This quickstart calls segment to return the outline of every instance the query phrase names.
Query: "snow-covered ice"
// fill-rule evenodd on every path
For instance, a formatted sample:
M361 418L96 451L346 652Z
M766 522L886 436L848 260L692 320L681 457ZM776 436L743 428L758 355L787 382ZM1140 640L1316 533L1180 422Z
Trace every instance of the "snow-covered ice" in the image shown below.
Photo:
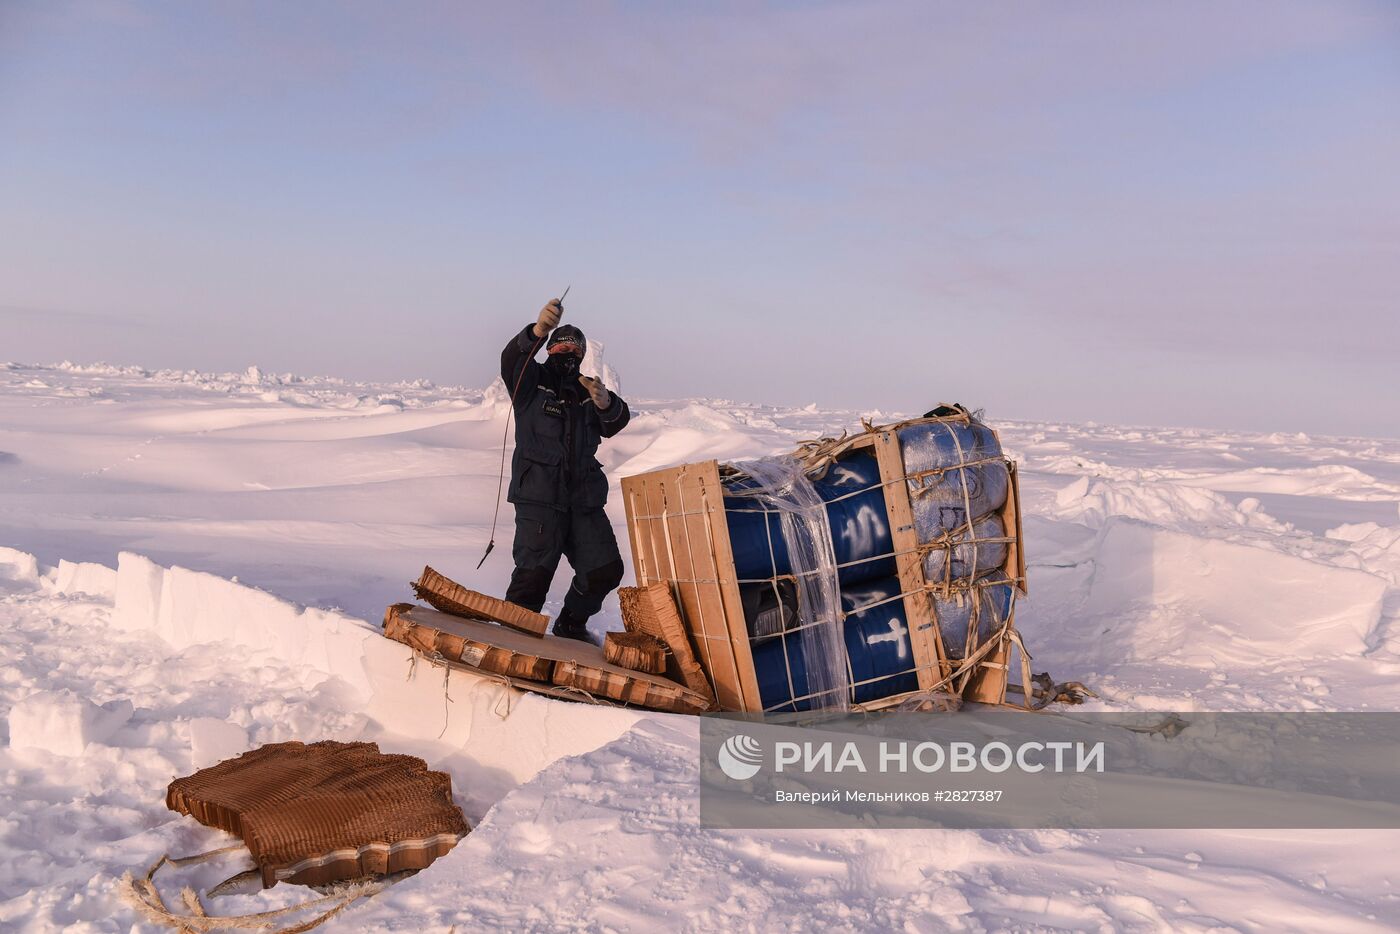
M90 743L102 743L132 717L133 707L128 699L115 700L100 706L70 690L38 691L15 702L8 714L9 744L12 749L37 749L63 756L81 756Z
M209 850L225 838L164 808L169 779L259 744L289 739L370 739L446 770L474 830L449 856L332 922L333 930L564 929L790 929L1393 930L1400 921L1400 832L1205 831L713 832L698 828L694 719L552 701L432 668L377 634L377 619L427 562L481 590L501 592L509 573L510 507L504 507L496 554L473 572L489 533L507 398L498 384L483 391L416 382L382 386L248 370L226 375L104 366L0 364L0 708L8 731L0 759L0 926L15 930L152 931L114 897L114 880L160 856ZM1400 440L1001 421L990 418L1021 465L1031 592L1017 616L1039 670L1084 681L1104 695L1094 709L1398 710L1400 701ZM711 400L633 401L634 423L599 452L611 478L693 459L755 457L858 424L861 414ZM220 912L253 911L297 901L301 893L285 887L218 899ZM211 885L239 867L216 862L171 876L169 884ZM620 626L612 600L594 626ZM621 508L612 509L620 544L628 544Z

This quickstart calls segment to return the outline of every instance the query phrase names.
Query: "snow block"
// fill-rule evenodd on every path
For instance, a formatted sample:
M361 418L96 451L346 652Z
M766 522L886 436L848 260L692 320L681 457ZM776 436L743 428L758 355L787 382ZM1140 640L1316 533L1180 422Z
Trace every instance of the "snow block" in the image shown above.
M308 635L301 664L342 680L362 696L368 697L373 689L364 667L365 646L369 640L385 641L368 623L336 612L309 607L301 616Z
M1287 553L1164 529L1130 519L1110 518L1102 532L1085 612L1110 620L1104 647L1118 657L1145 660L1167 656L1207 658L1234 664L1256 664L1270 660L1360 654L1368 649L1367 639L1381 619L1387 581L1366 572L1319 563ZM1151 613L1132 612L1151 607Z
M9 582L32 589L39 584L39 569L37 561L33 555L8 547L0 547L0 582Z
M97 563L73 562L61 559L55 575L54 588L56 593L72 595L79 594L111 600L115 598L117 583L117 571Z
M377 635L369 624L332 610L307 609L263 591L213 575L177 567L168 570L139 555L124 551L119 557L114 586L115 597L114 624L126 630L151 630L178 649L205 643L227 642L270 654L307 672L309 685L337 675L365 697L370 691L363 662L365 640Z
M372 694L364 711L381 730L439 741L480 765L484 774L492 774L507 785L526 781L559 758L585 753L615 739L649 714L639 710L565 702L527 693L503 683L458 670L448 670L414 654L408 646L376 635L362 644L364 676Z
M421 659L414 663L414 651L406 645L381 637L361 642L361 681L371 689L372 697L365 712L386 730L413 735L436 736L443 732L451 703L444 698L445 682L444 671ZM459 689L465 679L479 680L470 675L458 674L453 680Z
M254 649L267 649L290 661L298 660L304 639L299 623L300 607L272 595L207 573L172 566L167 575L157 627L158 633L175 647L214 642L230 642Z
M237 756L248 750L250 745L248 733L242 726L221 719L204 717L190 720L192 762L194 769L200 769Z
M462 672L454 672L445 686L444 671L420 658L411 670L412 652L407 646L384 638L376 626L333 610L302 607L267 593L213 575L176 567L167 570L141 555L122 552L116 570L114 623L125 629L153 631L178 649L202 643L227 642L267 654L304 672L306 687L334 681L357 699L349 706L361 711L380 729L439 742L479 762L501 781L499 791L530 778L559 757L587 752L621 735L644 715L637 711L569 703L535 696ZM241 728L216 719L191 720L191 750L197 767L243 752L251 738Z
M144 556L129 552L120 552L118 558L115 593L115 606L111 621L115 626L130 631L155 629L162 597L166 573L165 569Z
M59 755L72 757L81 755L89 743L102 743L133 716L133 704L128 700L119 700L100 706L68 690L32 693L14 705L9 714L10 746L15 749L40 749Z

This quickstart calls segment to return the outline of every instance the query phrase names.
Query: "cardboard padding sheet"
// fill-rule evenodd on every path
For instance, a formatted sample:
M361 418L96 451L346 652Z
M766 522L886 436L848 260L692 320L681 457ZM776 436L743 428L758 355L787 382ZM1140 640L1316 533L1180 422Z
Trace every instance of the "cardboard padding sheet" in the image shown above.
M549 624L549 618L513 603L471 590L442 575L426 565L419 580L411 585L417 597L440 611L465 618L489 620L535 636L543 636Z
M601 648L584 642L550 636L534 637L482 621L467 619L409 604L395 604L386 611L384 635L422 651L493 674L541 681L640 706L672 712L699 713L711 708L711 700L664 676L625 669L608 663Z

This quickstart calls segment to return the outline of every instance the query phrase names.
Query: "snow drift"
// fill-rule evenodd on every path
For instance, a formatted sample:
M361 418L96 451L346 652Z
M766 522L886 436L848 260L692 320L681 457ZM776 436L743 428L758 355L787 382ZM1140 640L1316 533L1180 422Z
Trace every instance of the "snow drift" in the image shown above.
M107 367L0 367L0 543L0 722L8 729L0 761L0 928L127 932L135 922L111 896L115 879L161 854L208 850L219 838L165 810L162 790L173 777L262 744L293 739L373 739L448 772L475 831L444 859L342 919L339 930L461 930L476 926L698 929L747 926L778 918L796 928L1394 929L1396 833L1192 832L702 833L697 826L694 720L519 695L497 684L435 669L377 633L378 614L427 562L449 571L474 567L488 536L504 414L501 393L413 383L385 386L257 372L214 374ZM1107 709L1400 709L1400 516L1400 442L1203 431L997 422L1004 444L1020 460L1031 590L1017 617L1037 655L1034 668L1089 682ZM710 400L635 403L635 423L602 452L611 477L683 461L756 457L856 424L860 414ZM298 898L280 889L218 905L229 914ZM499 594L510 567L496 556L469 585ZM184 881L207 886L232 870L215 864ZM615 603L597 623L618 625Z

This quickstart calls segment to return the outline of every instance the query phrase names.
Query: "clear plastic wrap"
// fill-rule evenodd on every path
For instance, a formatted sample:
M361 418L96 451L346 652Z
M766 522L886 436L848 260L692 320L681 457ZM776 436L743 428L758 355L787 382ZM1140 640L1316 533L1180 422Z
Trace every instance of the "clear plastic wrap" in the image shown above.
M734 466L753 480L755 485L740 494L780 514L782 535L796 585L801 624L799 629L811 709L843 711L849 709L850 681L843 638L841 604L836 562L826 505L798 461L789 455L739 463Z
M878 464L872 450L846 452L842 459L831 464L821 478L809 477L819 497L825 502L841 586L895 574L893 547ZM736 572L741 580L752 581L790 574L792 569L781 531L780 513L767 510L760 502L742 497L743 492L754 488L755 480L746 476L735 476L724 480L726 512Z

